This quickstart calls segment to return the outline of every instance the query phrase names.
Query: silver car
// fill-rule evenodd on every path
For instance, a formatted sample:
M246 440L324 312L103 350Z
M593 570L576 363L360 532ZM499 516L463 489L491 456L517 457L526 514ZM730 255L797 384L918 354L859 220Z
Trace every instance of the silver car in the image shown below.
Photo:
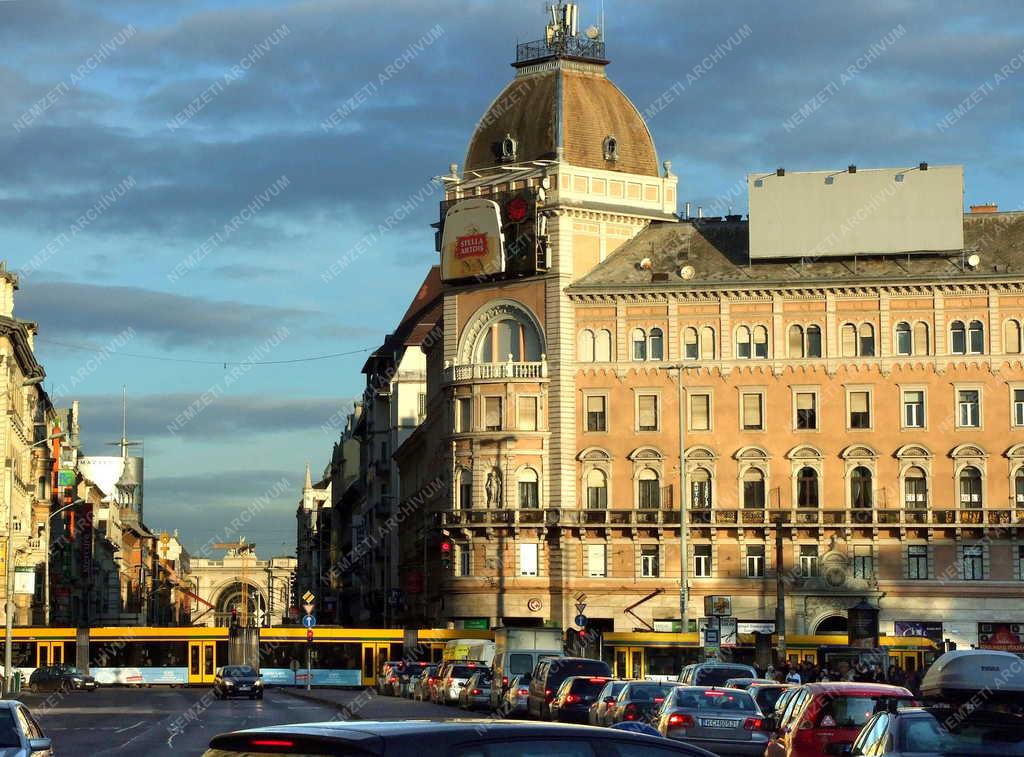
M701 686L681 686L669 692L658 715L657 728L661 735L671 739L698 746L721 755L747 755L759 757L764 754L770 735L765 728L765 720L750 694L741 690Z
M524 717L527 713L530 674L520 674L512 677L501 698L499 712L504 717Z
M53 753L50 739L45 736L41 727L24 704L15 700L0 700L0 753L7 757L52 757Z

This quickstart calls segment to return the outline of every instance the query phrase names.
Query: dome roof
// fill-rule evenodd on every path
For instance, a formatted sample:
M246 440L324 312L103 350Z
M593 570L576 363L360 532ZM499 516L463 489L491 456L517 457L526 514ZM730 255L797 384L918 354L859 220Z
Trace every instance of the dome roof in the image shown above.
M603 65L560 59L553 59L521 69L516 77L496 98L478 124L467 151L465 170L470 171L491 168L498 165L561 157L571 165L653 176L659 176L657 156L652 137L640 113L620 89L605 76Z

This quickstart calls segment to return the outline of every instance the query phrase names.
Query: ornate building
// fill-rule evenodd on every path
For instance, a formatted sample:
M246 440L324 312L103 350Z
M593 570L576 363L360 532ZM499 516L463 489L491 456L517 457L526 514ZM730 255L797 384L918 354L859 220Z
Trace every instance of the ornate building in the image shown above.
M439 618L470 627L498 623L572 625L574 596L586 594L591 627L605 630L672 629L703 614L704 595L731 595L736 619L765 628L775 621L777 585L784 583L788 633L844 632L847 610L862 601L880 609L882 633L922 632L966 644L986 644L1024 620L1024 388L1021 325L1024 321L1024 214L970 214L964 217L965 249L938 254L752 259L748 223L739 217L692 219L676 216L676 180L667 161L660 172L653 141L638 111L608 78L600 36L580 37L560 19L542 41L518 46L515 77L484 114L470 142L463 173L451 170L442 207L443 339L427 349L427 421L394 453L401 470L401 574L425 576L408 595L404 622L434 624ZM449 248L447 231L468 201L497 212L505 259L491 258L487 227L469 224Z

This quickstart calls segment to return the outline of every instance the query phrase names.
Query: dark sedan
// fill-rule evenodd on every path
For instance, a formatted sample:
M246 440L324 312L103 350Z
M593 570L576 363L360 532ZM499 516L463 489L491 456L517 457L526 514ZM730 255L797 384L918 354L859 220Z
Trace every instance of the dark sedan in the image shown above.
M603 677L575 676L565 680L557 692L549 706L552 720L559 722L587 723L589 709L610 679Z
M228 699L232 697L247 697L251 699L263 699L263 682L257 670L247 665L235 665L220 667L216 672L212 690L218 699Z
M694 757L711 757L709 752L691 745L676 743L657 737L579 725L530 723L490 720L484 725L475 720L361 721L275 726L241 731L214 737L204 757L249 757L266 754L285 754L324 757L328 755L386 755L390 757L421 757L428 750L451 757L529 757L537 754L546 757L668 757L673 754Z
M93 676L85 674L75 667L63 665L37 667L30 676L28 687L30 691L72 691L76 690L94 692L98 686Z
M638 721L645 721L650 722L657 714L666 698L678 685L673 683L662 683L646 681L630 681L620 692L614 705L609 705L607 710L606 721L610 726L621 722Z

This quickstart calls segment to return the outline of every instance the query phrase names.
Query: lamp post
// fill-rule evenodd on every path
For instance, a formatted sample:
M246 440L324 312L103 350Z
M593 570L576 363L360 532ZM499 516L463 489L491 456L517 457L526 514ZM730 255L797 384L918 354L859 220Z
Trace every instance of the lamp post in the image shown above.
M5 551L5 579L6 589L5 612L5 638L3 687L5 694L11 693L12 642L13 628L15 573L12 564L14 553L13 547L14 525L13 492L14 458L7 470L5 489L5 498L8 511L7 516L7 539ZM49 436L27 447L18 454L23 454L39 446L45 445L58 438L64 438L65 434L61 433ZM29 386L41 383L43 377L35 377L24 382L22 386ZM49 544L47 544L47 554L49 551Z
M83 499L78 498L71 503L63 506L49 515L46 525L46 547L44 565L44 625L49 627L50 619L50 558L51 554L50 533L50 522L57 515L83 502Z
M680 630L683 634L688 632L688 603L689 599L688 584L688 562L687 558L688 542L688 527L686 507L687 489L685 446L686 418L685 405L684 376L687 365L678 363L665 366L670 370L675 370L677 375L678 422L679 440L679 476L680 494L679 498L680 526L680 572L679 603L681 623Z

